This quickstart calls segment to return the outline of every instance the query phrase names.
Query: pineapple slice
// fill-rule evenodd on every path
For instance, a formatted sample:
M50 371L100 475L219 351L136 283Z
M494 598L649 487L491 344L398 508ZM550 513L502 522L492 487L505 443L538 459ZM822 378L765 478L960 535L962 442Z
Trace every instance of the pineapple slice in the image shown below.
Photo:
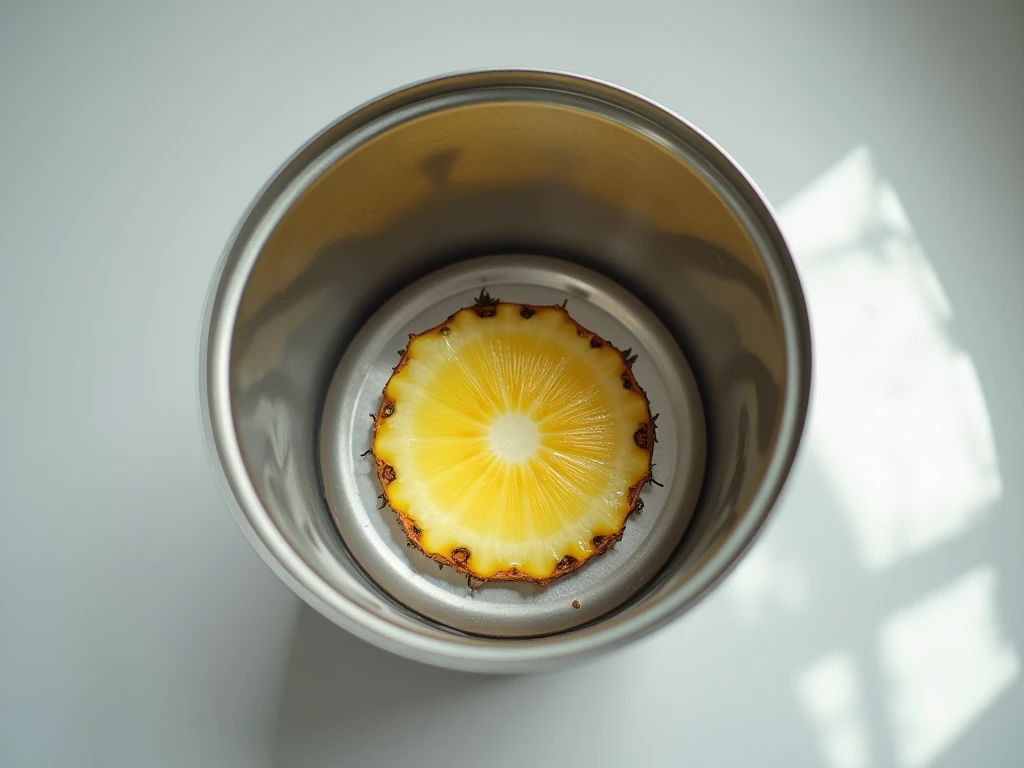
M602 339L575 323L563 306L543 307L498 302L483 292L475 307L460 310L439 326L411 338L385 389L376 419L372 450L385 499L396 512L411 543L436 561L481 580L525 580L543 584L572 571L616 542L650 475L655 432L647 398L630 371L632 360Z

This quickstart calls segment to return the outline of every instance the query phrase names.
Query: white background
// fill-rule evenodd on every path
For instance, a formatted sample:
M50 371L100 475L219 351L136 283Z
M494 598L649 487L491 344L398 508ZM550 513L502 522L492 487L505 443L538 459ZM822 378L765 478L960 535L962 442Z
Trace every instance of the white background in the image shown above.
M1024 6L1017 2L770 3L604 2L289 2L8 2L0 4L0 764L7 766L391 766L568 764L682 766L1014 766L1024 764L1024 485L1024 140ZM294 149L335 117L380 92L432 74L489 64L550 67L606 78L665 103L710 133L747 169L779 212L805 280L815 332L817 370L811 422L800 460L770 528L738 573L690 615L643 642L583 668L531 678L488 679L421 667L364 646L298 603L249 549L218 496L201 442L197 400L197 332L209 278L232 226L263 182Z

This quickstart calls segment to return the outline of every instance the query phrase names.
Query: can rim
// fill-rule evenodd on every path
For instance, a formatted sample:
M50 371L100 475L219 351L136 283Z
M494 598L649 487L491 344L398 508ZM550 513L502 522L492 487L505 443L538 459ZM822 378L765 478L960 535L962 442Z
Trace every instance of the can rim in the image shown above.
M468 70L427 78L392 90L361 104L325 127L285 160L254 197L227 240L209 288L200 331L200 402L205 440L219 487L244 534L275 573L312 607L353 634L384 649L415 660L470 671L520 671L609 650L650 633L694 606L728 575L763 530L782 491L797 454L809 407L812 351L810 323L798 273L774 211L758 187L728 153L696 126L666 107L635 92L600 79L564 72L531 68L490 68ZM651 118L702 143L702 156L722 177L721 181L744 205L735 211L765 257L765 268L776 292L786 360L786 379L777 439L761 482L745 513L726 541L688 582L636 615L588 632L570 632L530 640L493 638L437 637L399 625L373 612L327 582L290 545L262 505L246 471L234 430L229 384L231 335L244 287L262 242L290 204L281 194L303 177L310 181L324 171L323 150L393 110L438 95L465 90L466 81L489 77L506 86L560 89L600 99Z

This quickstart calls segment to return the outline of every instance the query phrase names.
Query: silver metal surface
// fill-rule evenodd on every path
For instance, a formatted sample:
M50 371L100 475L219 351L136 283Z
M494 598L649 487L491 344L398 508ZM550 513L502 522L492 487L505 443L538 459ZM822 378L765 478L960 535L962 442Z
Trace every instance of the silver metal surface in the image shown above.
M748 178L711 140L680 118L634 94L601 82L551 72L500 70L467 73L422 82L384 96L343 117L299 150L256 197L228 244L207 305L201 354L203 411L213 455L244 532L279 575L309 603L343 627L384 648L433 664L492 672L525 671L592 655L642 636L686 610L724 576L759 532L793 463L807 411L811 352L807 314L793 262L768 206ZM444 627L394 600L360 567L334 526L321 484L316 441L328 387L345 349L380 305L420 277L473 255L529 252L559 257L606 275L650 308L685 352L701 392L707 435L707 462L701 494L686 533L664 568L627 604L579 628L534 639L480 637Z
M589 622L622 605L653 579L677 547L695 507L704 472L706 435L697 384L677 343L655 316L615 282L578 265L555 259L520 255L474 258L440 270L414 283L383 305L349 344L326 397L320 441L320 463L326 500L347 548L375 583L408 608L442 624L476 634L496 636L530 636L564 631ZM612 549L544 588L525 583L493 582L472 590L465 577L449 569L439 570L433 561L406 545L406 536L390 508L378 509L379 484L371 457L363 456L373 438L368 414L376 412L396 360L396 351L408 344L408 334L430 328L464 306L470 306L482 287L503 300L539 305L561 304L566 299L572 318L622 349L631 348L638 356L632 371L647 394L653 413L660 413L655 451L656 476L665 487L647 486L643 492L644 510L629 517L623 538Z

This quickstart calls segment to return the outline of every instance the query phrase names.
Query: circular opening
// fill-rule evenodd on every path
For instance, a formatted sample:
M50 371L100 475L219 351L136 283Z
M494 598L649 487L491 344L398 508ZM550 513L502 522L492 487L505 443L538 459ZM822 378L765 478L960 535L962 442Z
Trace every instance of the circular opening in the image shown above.
M709 139L684 121L643 99L602 83L561 74L512 70L468 73L419 83L366 105L325 130L289 160L256 199L229 244L206 311L203 352L203 406L211 447L243 528L266 559L304 598L339 624L389 650L461 669L518 670L609 648L645 633L689 607L729 569L759 530L790 468L806 414L810 374L810 342L806 313L794 267L771 213L748 179ZM657 575L617 610L582 626L529 641L458 633L391 599L355 560L333 522L318 471L318 436L325 397L344 351L380 306L418 278L481 253L535 253L556 256L605 276L654 314L685 352L701 391L707 439L705 483L685 535Z

